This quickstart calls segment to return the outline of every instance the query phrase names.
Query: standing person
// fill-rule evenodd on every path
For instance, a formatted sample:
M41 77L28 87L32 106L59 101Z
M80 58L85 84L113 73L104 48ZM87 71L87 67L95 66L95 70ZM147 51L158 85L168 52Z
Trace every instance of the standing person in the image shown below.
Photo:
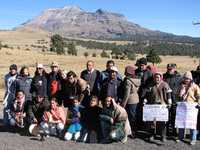
M47 97L47 75L44 69L44 68L43 64L37 64L36 68L35 75L33 78L31 85L31 90L30 88L33 97L36 97L36 95L45 95L43 96Z
M94 95L98 96L99 94L100 86L99 88L100 72L98 70L94 69L94 61L90 60L87 63L87 69L81 72L81 76L80 77L85 80L88 84L90 91L90 93L88 93L87 99L90 99L90 97L88 96L93 95ZM88 104L86 105L89 105L89 101Z
M105 100L107 96L110 96L114 98L117 103L121 102L122 94L122 81L117 79L118 69L114 66L111 67L109 73L110 71L109 77L102 83L100 95L101 96L101 100Z
M58 94L61 89L61 76L59 72L59 66L57 62L52 62L51 67L51 72L48 74L47 79L47 91L49 99L53 98L51 97L56 97L58 100L58 97L59 99Z
M140 85L140 80L135 78L135 68L131 66L127 66L125 69L125 77L123 83L124 93L123 98L121 104L121 106L125 108L128 114L128 118L131 126L132 134L132 138L135 138L136 133L137 129L137 114L136 116L137 109L137 105L139 101L138 90L138 89Z
M115 62L112 60L108 60L106 64L106 70L102 71L100 77L100 84L104 83L103 82L109 78L110 72L112 67L115 66ZM117 75L117 79L120 81L122 81L122 78L120 74L118 72Z
M83 108L80 104L79 99L78 101L78 97L74 97L72 101L72 105L69 107L68 111L69 121L70 119L69 124L66 134L65 132L64 140L65 139L67 141L73 140L77 141L78 140L80 136L80 132L82 128L81 121L80 123L81 115L81 108Z
M200 90L199 86L194 83L193 80L192 75L190 71L188 71L183 75L183 79L180 85L178 92L179 100L182 101L187 102L192 104L196 103L200 104ZM195 129L190 129L190 143L191 145L195 145L196 144L197 134L197 130ZM182 141L184 137L185 129L179 128L178 134L179 140L177 140L177 142Z
M138 66L138 67L135 71L136 78L138 78L142 81L141 82L139 89L138 88L139 102L137 107L138 123L138 129L140 129L144 128L144 124L142 120L143 103L146 95L146 91L147 92L149 88L153 86L153 74L150 69L147 68L147 59L145 58L140 58L138 61L137 59L136 66Z
M30 77L29 68L26 66L25 66L21 68L20 73L16 80L16 91L24 91L26 100L28 102L32 101L32 95L30 91L31 87L32 79L31 75Z
M66 119L66 114L63 107L58 105L56 98L52 98L50 102L50 110L44 112L44 117L43 115L44 120L45 121L41 122L41 126L45 133L50 135L57 136L61 137L62 135L62 131L64 130Z
M172 90L171 96L172 100L172 107L170 109L169 117L169 121L167 127L167 133L169 136L171 132L171 134L172 136L177 137L177 135L175 125L176 108L176 102L178 101L178 97L177 92L181 79L181 75L177 72L176 68L176 64L168 64L167 67L167 72L163 74L163 80L168 83L168 84ZM170 132L170 129L171 127L172 131Z
M67 78L62 82L61 97L62 98L64 107L70 107L72 105L72 101L75 96L78 97L79 102L82 103L82 102L84 98L86 93L88 93L89 88L88 90L87 86L88 88L86 81L82 79L77 77L77 76L74 71L69 71L67 74Z
M158 73L155 73L154 77L154 81L155 83L153 87L146 93L147 102L145 103L150 104L156 104L163 105L167 106L167 105L171 106L171 90L168 84L162 80L162 74ZM166 124L165 122L157 121L156 122L156 130L160 136L160 140L164 142L166 137L165 129ZM149 126L150 135L149 139L150 141L154 139L152 138L155 137L155 127L152 127L152 123L150 121Z
M5 85L5 94L3 104L3 120L5 125L8 125L9 123L8 119L8 115L7 110L10 109L12 103L15 98L16 88L15 81L17 77L18 73L17 75L17 65L15 64L11 64L13 65L10 65L9 69L9 73L5 75L4 79Z

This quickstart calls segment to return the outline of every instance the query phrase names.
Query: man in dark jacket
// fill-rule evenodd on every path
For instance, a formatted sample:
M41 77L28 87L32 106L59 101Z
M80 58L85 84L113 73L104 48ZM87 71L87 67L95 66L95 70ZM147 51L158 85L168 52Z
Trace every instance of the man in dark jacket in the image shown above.
M169 86L172 90L171 96L172 100L172 106L169 112L170 112L169 115L169 121L167 127L167 132L168 136L170 133L169 133L170 131L170 127L172 130L171 135L176 137L177 135L175 125L176 108L176 103L178 100L177 96L178 90L179 85L181 80L181 75L177 72L176 68L176 64L168 64L167 67L167 72L163 74L163 80L168 83Z
M101 100L104 101L107 96L110 96L114 98L116 102L120 102L122 98L122 81L117 79L118 70L114 65L112 68L111 66L109 77L108 79L104 80L103 84L102 82L101 90L100 95L101 93Z
M144 125L142 119L142 115L143 103L147 92L149 88L153 86L153 73L149 70L147 68L147 59L145 58L139 58L141 59L137 60L136 65L137 66L139 67L135 70L136 79L137 78L141 79L141 83L139 89L138 88L139 102L137 108L137 114L138 129L140 129L144 127Z
M59 73L59 66L57 62L52 62L51 66L51 70L53 70L48 74L47 79L47 86L48 86L47 90L49 99L53 97L54 97L58 98L58 94L61 88L61 81L62 79L60 74Z
M85 96L89 99L90 99L90 95L94 95L97 96L99 95L100 85L99 86L100 72L98 70L94 69L94 62L90 60L87 63L87 69L81 72L81 78L85 80L88 84L90 90L90 94L89 92L88 96Z
M77 76L73 71L69 71L67 74L67 79L62 81L61 97L63 101L64 107L69 107L72 103L72 101L74 97L78 97L79 102L82 102L86 93L89 92L87 88L88 87L86 81L82 79L77 77Z
M45 111L49 110L50 106L49 101L46 99L45 98L43 95L38 95L33 101L29 102L27 108L28 106L27 115L27 120L29 125L33 123L37 123L38 124L42 122L43 120L43 115Z

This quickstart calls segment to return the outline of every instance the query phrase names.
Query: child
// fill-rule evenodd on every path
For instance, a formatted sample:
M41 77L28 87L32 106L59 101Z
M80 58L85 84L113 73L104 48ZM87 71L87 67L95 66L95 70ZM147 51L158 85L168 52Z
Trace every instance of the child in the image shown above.
M24 111L25 105L25 95L23 91L20 91L16 92L16 98L13 102L10 109L8 110L9 118L9 124L12 126L16 126L22 128L24 128L24 119L25 115Z
M102 107L101 109L98 105L98 100L97 96L92 96L90 102L89 106L85 111L85 112L83 116L84 129L85 127L84 131L83 129L84 136L82 137L84 142L93 143L98 143L100 140L100 133L101 133L100 129L99 114L101 113Z
M67 141L72 140L72 139L76 141L80 136L80 132L82 128L81 123L80 125L80 120L81 114L80 116L80 111L82 107L80 104L79 100L78 102L78 97L74 97L72 100L72 106L69 107L70 119L71 117L70 122L70 124L64 137L65 140Z
M66 115L64 111L64 108L63 107L59 107L57 102L56 99L57 98L52 98L50 104L50 109L49 111L45 111L43 116L44 120L44 121L40 123L40 124L42 128L45 132L47 134L55 136L59 135L58 136L60 137L65 125Z

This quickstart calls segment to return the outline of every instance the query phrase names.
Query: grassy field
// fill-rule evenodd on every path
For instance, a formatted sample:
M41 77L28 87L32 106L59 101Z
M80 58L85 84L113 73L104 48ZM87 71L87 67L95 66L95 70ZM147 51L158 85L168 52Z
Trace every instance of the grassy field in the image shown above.
M81 47L77 47L78 51L78 56L69 56L65 55L61 56L54 53L46 52L42 52L42 50L38 48L38 49L30 45L36 45L40 46L44 45L48 46L49 39L50 35L48 33L41 31L42 32L26 31L0 31L0 40L3 44L7 44L10 48L2 48L0 51L1 60L0 58L0 100L2 100L4 91L3 86L4 88L4 82L3 80L4 76L8 71L10 64L16 63L19 67L26 65L30 67L31 76L34 72L36 62L43 63L45 66L47 71L49 71L50 65L52 61L57 61L60 65L61 69L68 71L73 69L78 75L86 67L85 64L90 59L95 61L95 67L100 70L104 70L106 64L107 58L93 57L89 57L85 58L82 54L86 51L88 51L90 55L96 51L97 55L101 52L93 50L88 50ZM158 70L161 72L165 72L167 63L176 63L179 71L183 73L184 71L195 69L199 62L198 59L184 56L162 56L162 63L158 65ZM125 66L130 65L134 65L136 61L122 60L115 60L117 66L121 74L123 74ZM142 57L140 54L136 57ZM43 43L37 42L39 41L43 41Z

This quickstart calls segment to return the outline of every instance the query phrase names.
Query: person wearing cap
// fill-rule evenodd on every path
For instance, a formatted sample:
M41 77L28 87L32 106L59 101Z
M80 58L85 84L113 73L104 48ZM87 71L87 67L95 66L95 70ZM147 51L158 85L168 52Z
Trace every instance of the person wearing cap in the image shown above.
M20 91L20 90L24 91L25 95L25 100L29 102L30 101L32 101L32 95L30 91L31 87L32 79L31 75L30 77L29 68L27 66L23 66L21 69L19 74L16 80L16 91Z
M176 138L177 136L175 125L176 108L176 102L178 101L178 97L177 93L178 87L180 83L182 78L180 74L176 69L176 64L172 64L174 63L170 64L167 64L167 69L166 73L163 74L163 80L168 83L168 84L172 90L171 96L172 100L172 106L169 111L169 121L167 125L167 134L168 136L172 136Z
M165 105L167 108L167 104L170 107L172 103L171 96L171 90L169 86L166 82L162 80L162 74L160 73L155 73L154 78L154 86L152 88L151 87L147 93L145 101L144 99L144 104L152 104ZM160 137L160 139L163 143L165 140L166 134L165 132L166 122L157 121L155 127L152 127L152 122L147 122L148 127L150 135L149 138L150 141L154 139L152 138L155 138L155 128Z
M58 72L60 72L59 68L59 64L56 62L52 62L51 67L51 71L47 76L47 91L49 99L53 98L51 97L56 97L59 101L59 99L58 95L60 90L61 90L61 82L62 78L60 73Z
M132 131L132 138L135 138L135 136L137 129L137 119L136 115L137 105L139 101L138 90L138 89L140 85L140 80L135 78L135 68L131 66L127 66L125 69L125 77L123 81L123 88L124 92L123 97L121 104L121 106L125 108L128 114L128 117Z
M106 100L104 99L108 96L110 96L114 98L116 102L120 102L122 98L122 81L117 79L118 70L117 67L113 66L110 69L109 79L108 77L107 79L103 81L101 88L100 95L100 99L102 100Z
M43 96L47 97L47 73L45 72L43 64L36 63L38 64L36 64L36 69L35 74L32 81L31 85L31 89L30 90L32 94L33 98L34 97L37 95L45 95Z
M141 83L139 89L138 88L139 102L137 106L139 108L137 109L138 129L143 129L145 127L143 122L142 119L143 102L145 98L147 90L153 86L153 73L149 68L148 70L147 59L143 57L143 58L138 59L135 65L138 67L135 71L135 76L141 80Z
M189 103L195 103L200 104L200 89L198 85L193 82L193 80L192 75L190 71L188 71L184 73L183 78L178 90L179 101L181 101ZM197 130L195 129L190 129L190 143L191 145L195 145L196 144L197 134ZM184 137L185 129L179 128L178 134L178 138L177 142L182 141ZM195 107L194 109L196 109Z
M16 82L15 81L18 75L17 70L17 65L15 64L11 64L13 65L10 65L9 69L9 73L5 75L4 79L5 85L5 93L3 103L3 120L5 125L8 125L9 123L7 110L9 109L11 105L13 100L15 99L15 95L16 91L15 84Z
M104 81L108 79L110 74L111 68L111 67L115 66L115 62L112 60L108 60L106 64L106 70L102 71L100 75L100 87ZM117 79L120 81L122 81L122 77L119 73L118 71L117 74Z
M98 70L94 69L94 61L90 60L87 63L86 67L88 68L80 73L82 74L79 76L86 81L89 87L88 88L90 89L90 93L87 94L87 96L85 96L84 100L83 100L85 104L83 105L85 106L89 106L89 104L90 96L93 95L98 96L99 94L100 88L99 84L100 76L100 72Z

